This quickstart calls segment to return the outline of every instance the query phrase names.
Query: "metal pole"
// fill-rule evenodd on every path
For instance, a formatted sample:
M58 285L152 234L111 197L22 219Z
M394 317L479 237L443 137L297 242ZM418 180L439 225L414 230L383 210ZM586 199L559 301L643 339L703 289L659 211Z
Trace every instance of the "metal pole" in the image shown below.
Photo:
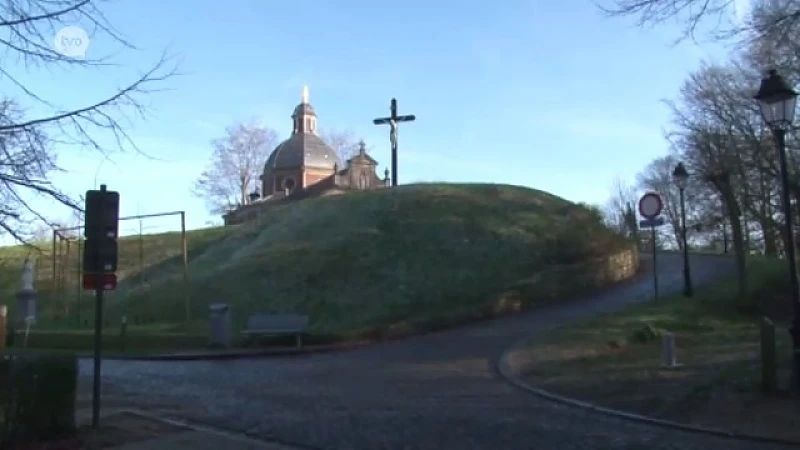
M657 253L656 234L656 230L655 226L652 226L651 229L652 251L653 255L653 271L654 293L654 299L658 301L659 295L658 277L657 260Z
M681 212L683 253L684 265L683 269L684 281L684 297L693 297L693 288L691 278L688 245L686 220L685 197L685 188L679 188L680 198L680 202Z
M724 217L723 220L723 252L724 254L728 254L728 235L727 226Z
M183 267L183 273L185 297L185 315L187 324L191 319L191 295L189 283L188 258L188 247L186 229L185 212L181 211L180 215L181 219L181 235L182 245Z
M398 185L398 173L397 150L397 121L398 117L397 110L397 102L395 98L392 98L390 104L390 116L391 150L392 178L392 186L395 187Z
M64 293L62 302L62 306L63 312L65 316L64 319L69 320L68 313L69 315L69 299L69 278L71 270L71 241L68 239L66 242L66 250L64 260Z
M55 321L58 301L65 291L64 286L64 267L65 263L64 256L64 236L59 235L57 250L58 257L57 258L58 265L57 282L57 296L51 299L51 319Z
M78 327L80 327L81 321L81 312L82 290L83 292L82 281L83 270L82 265L82 230L79 230L78 234L78 238L77 246L78 244L77 258L78 262L77 271L77 282L76 286L77 290L77 297L76 307L77 321Z
M101 370L102 334L104 279L105 267L100 264L100 254L96 251L92 256L94 260L94 266L100 268L100 272L95 275L95 319L94 342L94 361L92 411L92 428L97 429L99 425L100 404ZM101 191L106 191L106 185L101 185ZM104 211L99 211L102 218Z
M796 247L793 226L787 161L785 145L785 131L781 129L774 129L778 144L782 191L783 195L782 202L787 238L787 244L786 255L788 262L792 305L793 303L793 316L790 328L790 333L793 345L793 378L795 390L800 391L800 282L798 278L796 256Z
M57 272L56 241L58 233L57 229L53 229L52 250L51 258L52 272L51 293L51 297L50 301L54 301L57 296L58 289L57 282Z
M101 374L101 357L102 335L103 299L104 286L103 285L103 274L97 274L95 284L101 288L95 290L95 297L96 301L95 310L94 355L93 391L92 406L92 427L96 429L99 425Z

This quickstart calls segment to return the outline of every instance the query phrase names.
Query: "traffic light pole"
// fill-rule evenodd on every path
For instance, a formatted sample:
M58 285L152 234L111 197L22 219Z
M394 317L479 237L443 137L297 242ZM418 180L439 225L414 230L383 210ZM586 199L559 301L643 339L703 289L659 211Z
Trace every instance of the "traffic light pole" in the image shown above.
M94 259L95 267L101 268L95 275L95 319L94 342L93 392L92 405L92 428L97 429L99 424L101 389L101 370L102 348L102 331L104 280L104 275L105 271L104 266L100 260L100 256L95 247L94 254L90 256ZM99 187L101 192L106 192L106 185L104 184ZM102 208L99 213L102 217L105 212Z
M103 302L104 290L116 288L116 272L118 261L119 192L110 191L103 183L98 190L86 190L86 202L84 222L84 235L86 239L84 247L83 270L84 274L83 283L84 289L95 291L94 368L93 379L92 424L93 428L97 428L99 424L101 388L102 337L103 323Z
M99 425L100 402L101 390L101 364L102 328L103 306L103 273L96 275L96 283L100 288L95 290L95 319L94 342L94 362L93 385L92 420L92 427L96 429Z

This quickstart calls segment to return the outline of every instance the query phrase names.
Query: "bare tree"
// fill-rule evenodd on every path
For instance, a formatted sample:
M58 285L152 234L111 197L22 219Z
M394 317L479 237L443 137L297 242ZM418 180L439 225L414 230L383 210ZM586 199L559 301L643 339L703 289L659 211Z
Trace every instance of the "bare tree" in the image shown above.
M637 190L635 186L629 184L618 176L614 181L611 188L611 195L604 208L604 214L606 222L610 227L619 233L627 237L638 239L638 225L635 211L637 199Z
M138 150L120 122L127 112L145 113L140 99L152 91L153 84L164 80L176 73L166 67L168 60L164 55L149 69L136 77L125 87L102 98L87 101L79 105L57 105L39 95L34 87L26 85L25 80L12 74L12 66L28 72L37 69L49 70L58 66L74 69L101 69L114 63L110 58L70 57L53 45L55 32L74 23L91 23L89 37L103 36L106 41L113 41L128 49L135 48L120 36L106 19L98 6L102 2L85 0L0 0L0 27L3 37L0 41L0 50L4 52L0 65L0 82L6 83L0 98L0 218L0 233L8 233L20 242L28 241L33 221L51 223L49 219L29 203L32 197L45 197L78 210L80 205L48 180L48 176L59 169L56 163L56 153L72 146L92 149L102 156L128 149ZM115 144L112 148L102 146L98 138L99 133L112 137ZM25 113L33 106L44 113L36 117Z
M680 22L683 26L683 38L695 38L698 32L708 25L705 33L717 40L725 40L733 38L744 38L748 41L753 40L780 40L797 34L800 23L800 0L752 0L749 11L736 10L744 4L735 0L609 0L610 6L601 6L600 9L610 16L632 16L637 18L640 26L655 25L670 21Z
M344 163L358 153L360 140L356 138L354 133L349 130L322 130L320 133L320 138L330 147L336 152L340 160Z
M193 189L195 195L206 200L209 210L214 214L219 214L248 203L248 197L263 169L263 165L272 150L278 143L278 133L272 129L257 125L255 120L236 124L226 128L226 135L222 138L212 141L213 150L208 168L202 172Z

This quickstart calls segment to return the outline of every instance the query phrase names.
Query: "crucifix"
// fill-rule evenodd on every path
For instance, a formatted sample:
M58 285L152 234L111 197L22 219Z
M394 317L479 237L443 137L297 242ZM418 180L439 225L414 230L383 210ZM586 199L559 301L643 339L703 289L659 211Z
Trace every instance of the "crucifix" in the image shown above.
M390 116L382 118L374 119L373 121L374 125L389 124L390 128L391 158L392 186L397 186L398 182L397 171L397 127L399 122L413 121L416 119L415 115L411 115L397 116L397 102L395 98L392 98L390 108Z

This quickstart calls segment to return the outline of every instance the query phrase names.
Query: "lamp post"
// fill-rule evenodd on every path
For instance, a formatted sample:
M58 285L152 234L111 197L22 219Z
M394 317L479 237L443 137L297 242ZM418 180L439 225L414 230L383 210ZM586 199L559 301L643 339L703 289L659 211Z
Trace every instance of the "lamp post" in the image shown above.
M767 77L762 80L755 98L759 103L760 111L764 121L771 129L777 142L779 159L782 194L782 204L785 223L786 239L786 257L788 261L789 276L793 309L793 316L790 329L793 347L793 364L794 386L796 390L800 391L800 284L798 280L795 237L793 231L790 193L788 179L788 168L785 144L785 135L794 118L796 106L797 94L779 74L774 69L769 71Z
M679 190L681 222L681 234L684 264L683 265L684 286L683 295L686 297L693 297L693 288L691 278L687 236L685 197L685 191L689 178L689 174L681 161L676 166L672 174L675 183Z

